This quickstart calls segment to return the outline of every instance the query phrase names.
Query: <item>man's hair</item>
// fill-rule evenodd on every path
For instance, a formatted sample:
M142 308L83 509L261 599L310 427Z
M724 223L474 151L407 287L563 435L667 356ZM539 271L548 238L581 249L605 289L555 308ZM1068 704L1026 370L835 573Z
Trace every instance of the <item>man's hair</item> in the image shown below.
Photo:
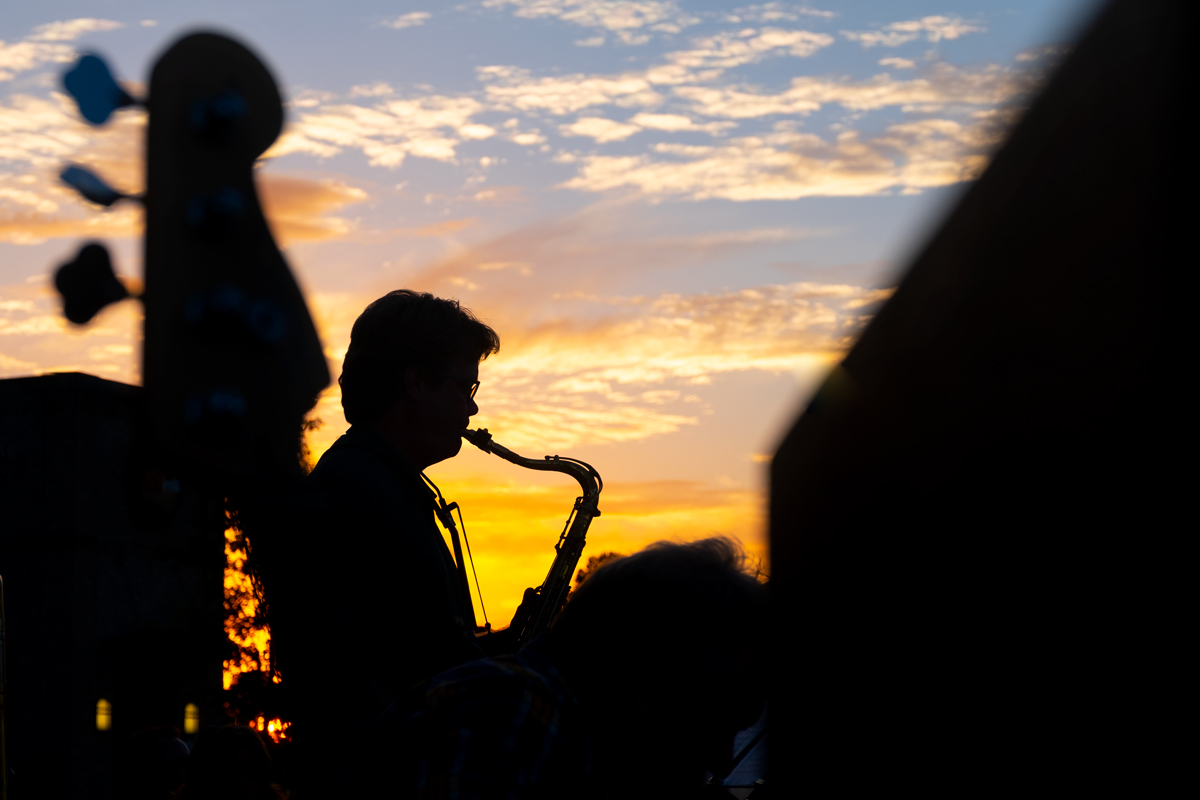
M559 645L573 650L581 646L605 660L605 651L623 651L644 660L665 663L705 662L709 670L725 671L721 654L735 651L736 638L753 641L764 635L766 622L766 587L758 581L745 553L737 543L723 536L683 544L658 542L633 555L617 558L597 568L571 596L552 626L549 637Z
M499 350L500 342L497 333L458 302L408 290L395 290L369 304L355 322L339 380L345 417L350 424L372 423L400 397L406 371L410 366L435 375L447 362L458 359L479 361Z

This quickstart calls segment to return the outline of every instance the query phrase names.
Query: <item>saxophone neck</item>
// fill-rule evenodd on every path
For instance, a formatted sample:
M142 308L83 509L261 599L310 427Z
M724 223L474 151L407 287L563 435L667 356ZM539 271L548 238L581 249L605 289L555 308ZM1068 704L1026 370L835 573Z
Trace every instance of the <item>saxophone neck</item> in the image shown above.
M461 432L463 438L485 452L502 458L518 466L539 471L554 471L569 475L577 480L583 490L584 496L594 508L604 484L597 471L590 465L578 460L557 456L546 456L542 459L534 459L521 456L495 442L488 430L484 428L479 430L466 429Z

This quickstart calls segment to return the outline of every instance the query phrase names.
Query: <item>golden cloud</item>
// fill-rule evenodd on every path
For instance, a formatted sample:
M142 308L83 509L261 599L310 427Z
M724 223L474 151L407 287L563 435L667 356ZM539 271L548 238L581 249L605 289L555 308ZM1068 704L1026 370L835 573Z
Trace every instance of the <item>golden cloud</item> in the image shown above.
M837 80L805 76L793 78L789 89L775 94L759 93L733 87L678 86L673 93L692 101L694 112L705 116L741 119L773 115L804 115L818 110L825 104L838 104L850 110L861 111L894 106L920 106L955 104L990 106L1010 101L1027 91L1030 86L1030 75L994 64L975 69L964 69L942 62L931 66L927 77L905 80L895 80L885 73L863 81Z
M785 130L767 136L738 138L718 147L659 143L651 149L656 156L586 156L578 176L563 183L563 187L596 192L631 186L646 195L680 195L694 199L720 198L737 201L788 200L813 196L853 196L874 195L898 188L908 193L972 179L981 173L999 139L995 126L985 122L966 125L950 120L927 120L889 127L885 135L864 142L853 132L843 132L833 141Z
M259 172L258 186L261 203L276 238L282 246L299 241L319 241L342 238L354 230L354 222L327 214L348 205L364 202L369 196L363 190L334 179L313 180L291 176Z

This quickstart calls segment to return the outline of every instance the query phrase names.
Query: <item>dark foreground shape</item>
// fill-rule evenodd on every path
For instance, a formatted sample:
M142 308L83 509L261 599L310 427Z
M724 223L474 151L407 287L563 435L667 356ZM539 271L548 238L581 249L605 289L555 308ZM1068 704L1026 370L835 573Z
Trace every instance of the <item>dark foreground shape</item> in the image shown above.
M1166 615L1184 606L1167 567L1182 558L1174 516L1186 496L1175 468L1183 426L1178 302L1189 185L1178 149L1188 146L1181 101L1190 70L1183 2L1118 0L1100 16L978 182L912 266L896 293L787 435L773 462L771 504L772 589L789 653L775 661L771 784L788 796L869 796L879 790L914 789L926 794L1100 788L1151 794L1181 746L1163 726L1174 706L1169 671L1172 643Z

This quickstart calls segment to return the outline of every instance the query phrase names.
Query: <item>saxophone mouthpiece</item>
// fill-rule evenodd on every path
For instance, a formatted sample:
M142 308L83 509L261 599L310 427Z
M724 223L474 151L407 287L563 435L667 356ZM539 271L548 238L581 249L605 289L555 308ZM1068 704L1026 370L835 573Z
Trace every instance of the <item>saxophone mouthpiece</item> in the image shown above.
M491 452L489 445L493 438L486 428L477 430L465 429L460 433L462 437L472 444L486 452Z

